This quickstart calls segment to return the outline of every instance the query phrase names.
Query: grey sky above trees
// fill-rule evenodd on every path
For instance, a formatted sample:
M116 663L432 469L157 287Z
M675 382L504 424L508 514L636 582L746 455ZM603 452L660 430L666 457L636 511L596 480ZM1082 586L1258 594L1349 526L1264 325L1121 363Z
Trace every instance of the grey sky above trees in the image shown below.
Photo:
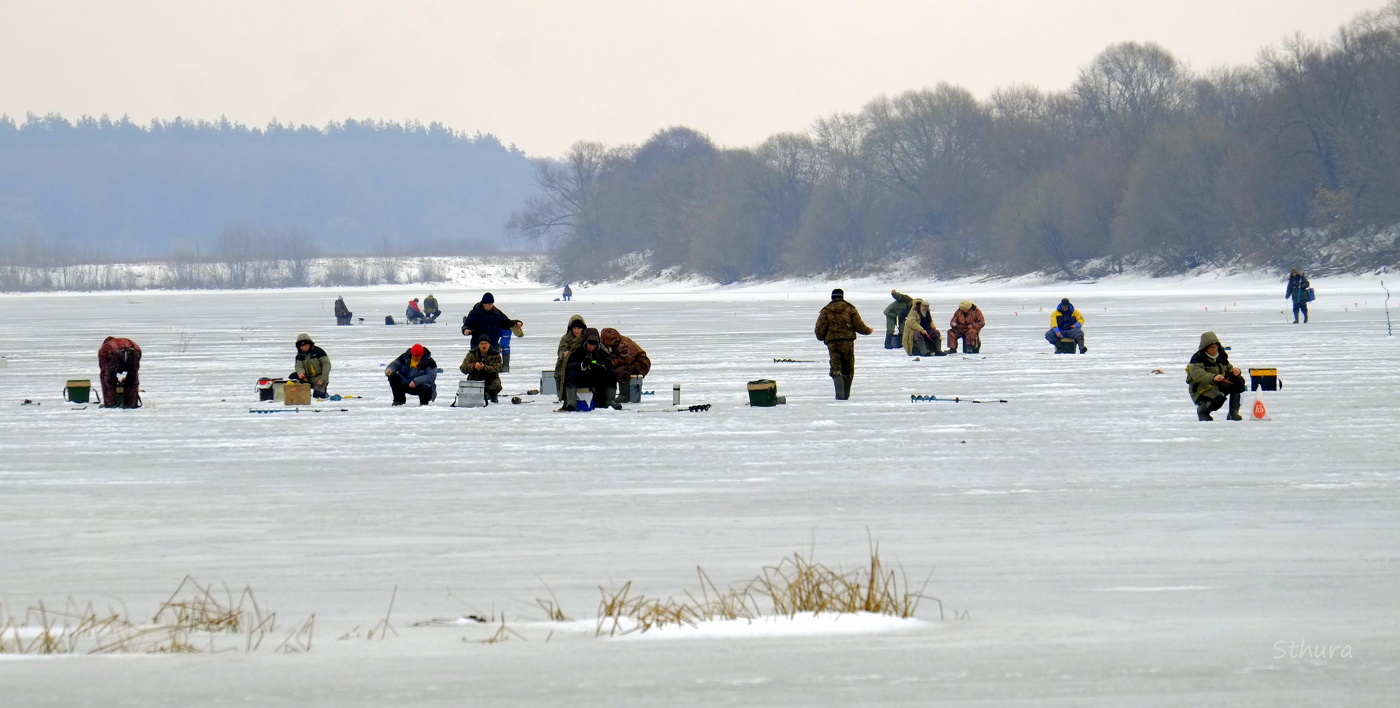
M1321 40L1359 12L1381 8L1379 0L962 0L918 2L891 0L522 1L360 2L355 1L153 0L9 0L0 33L0 113L19 121L27 113L129 117L137 123L177 118L322 125L348 118L442 123L459 131L491 133L534 156L560 157L576 141L639 145L664 125L690 125L724 146L753 147L772 135L806 129L820 116L858 110L873 98L947 82L984 99L995 89L1026 83L1048 91L1064 91L1105 47L1124 41L1158 44L1195 70L1249 64L1259 50L1295 33Z

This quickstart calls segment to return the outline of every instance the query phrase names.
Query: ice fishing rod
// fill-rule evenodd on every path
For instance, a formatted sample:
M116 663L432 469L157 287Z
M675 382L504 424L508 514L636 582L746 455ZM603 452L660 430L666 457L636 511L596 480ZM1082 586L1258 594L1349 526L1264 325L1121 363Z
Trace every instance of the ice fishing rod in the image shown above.
M1387 336L1392 337L1393 335L1390 317L1388 307L1388 302L1390 298L1390 292L1384 285L1383 279L1380 283L1383 289L1386 293L1385 303L1385 307L1387 322Z
M710 410L712 404L699 404L687 406L659 409L638 409L634 412L643 413L654 413L661 412L665 413L676 412L705 412Z
M919 395L915 394L910 396L910 402L944 402L959 403L963 402L972 403L989 403L993 402L1008 403L1009 401L1005 399L992 399L982 400L957 397L949 398L945 397L941 398L933 395Z

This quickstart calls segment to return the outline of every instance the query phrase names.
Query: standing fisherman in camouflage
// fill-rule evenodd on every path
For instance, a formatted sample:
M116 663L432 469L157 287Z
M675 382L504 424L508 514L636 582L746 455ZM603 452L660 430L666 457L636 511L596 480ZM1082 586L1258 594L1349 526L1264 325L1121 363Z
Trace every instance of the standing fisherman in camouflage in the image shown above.
M836 400L848 400L854 372L854 343L857 334L868 335L874 331L864 323L855 307L844 300L844 291L838 288L831 292L831 301L820 312L815 328L816 339L826 343L829 353L830 371L835 387Z

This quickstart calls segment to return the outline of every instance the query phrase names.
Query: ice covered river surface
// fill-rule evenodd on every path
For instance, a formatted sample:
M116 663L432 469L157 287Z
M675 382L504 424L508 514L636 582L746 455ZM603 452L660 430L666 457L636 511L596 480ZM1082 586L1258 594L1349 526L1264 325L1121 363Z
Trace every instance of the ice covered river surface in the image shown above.
M259 603L279 613L279 636L314 612L312 651L288 656L264 648L185 656L0 657L0 704L13 706L900 705L1392 706L1400 695L1400 342L1387 336L1382 292L1375 278L1319 279L1311 325L1290 325L1280 279L1203 278L1065 285L839 282L878 334L860 339L851 401L836 402L812 325L832 283L578 288L570 304L545 287L491 287L502 310L526 323L505 378L506 395L537 387L570 313L633 337L654 361L646 403L623 410L557 415L547 401L459 410L446 405L467 346L456 325L483 288L434 286L447 325L383 327L421 287L247 292L155 292L0 296L0 588L1 616L21 619L35 602L116 605L147 618L184 577L256 591ZM890 622L857 617L595 638L600 586L664 597L698 590L697 566L718 583L742 583L796 550L847 569L866 563L872 538L883 558L944 603L922 602L918 620ZM1204 329L1219 333L1237 367L1278 367L1285 388L1264 398L1269 420L1197 423L1182 371ZM941 327L958 299L973 298L989 319L981 354L916 360L881 347L889 286L931 299ZM302 413L256 414L255 379L290 372L295 334L306 331L333 357L332 392L365 396ZM107 334L130 337L143 347L144 410L75 409L58 395L67 378L97 378L95 351ZM443 396L432 406L391 408L381 366L417 340L445 367ZM1041 336L1061 296L1086 313L1089 354L1053 356ZM415 622L474 613L503 617L519 637L484 645L497 626L410 626ZM774 378L787 406L748 408L745 382ZM334 327L330 305L342 293L364 326ZM552 592L574 623L547 623L535 600ZM708 413L661 413L676 382L686 404L711 403ZM1006 403L911 403L910 394L1006 399ZM364 636L385 615L397 587L387 638Z

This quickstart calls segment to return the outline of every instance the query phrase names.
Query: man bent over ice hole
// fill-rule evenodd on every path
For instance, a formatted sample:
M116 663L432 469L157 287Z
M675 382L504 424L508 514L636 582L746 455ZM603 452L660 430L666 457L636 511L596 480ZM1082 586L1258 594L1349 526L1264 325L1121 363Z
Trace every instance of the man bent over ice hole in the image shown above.
M104 407L137 408L141 406L139 391L139 370L142 353L140 347L127 338L109 337L105 339L98 352L100 375Z

